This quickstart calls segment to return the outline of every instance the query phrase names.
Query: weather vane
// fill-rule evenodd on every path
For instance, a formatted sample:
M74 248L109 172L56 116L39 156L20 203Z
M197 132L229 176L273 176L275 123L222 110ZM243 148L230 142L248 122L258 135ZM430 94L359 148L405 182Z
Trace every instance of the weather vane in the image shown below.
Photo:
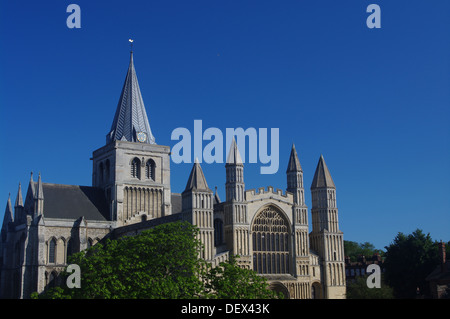
M133 42L134 40L130 38L128 41L130 42L130 47L132 53L133 46Z

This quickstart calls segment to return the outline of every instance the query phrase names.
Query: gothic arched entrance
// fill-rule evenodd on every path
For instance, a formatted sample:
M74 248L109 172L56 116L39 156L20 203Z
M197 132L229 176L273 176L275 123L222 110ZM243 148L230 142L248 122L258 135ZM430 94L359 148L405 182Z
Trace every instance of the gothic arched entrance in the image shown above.
M271 282L269 288L277 293L281 293L284 297L284 299L290 299L290 295L289 291L285 285L280 282Z

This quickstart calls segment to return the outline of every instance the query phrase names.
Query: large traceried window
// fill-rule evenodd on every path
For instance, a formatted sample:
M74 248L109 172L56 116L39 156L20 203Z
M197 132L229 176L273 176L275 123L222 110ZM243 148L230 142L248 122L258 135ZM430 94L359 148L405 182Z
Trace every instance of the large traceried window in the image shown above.
M272 207L269 207L258 213L252 226L253 256L253 269L260 274L277 274L290 273L290 257L289 252L290 248L289 231L289 223L280 212Z

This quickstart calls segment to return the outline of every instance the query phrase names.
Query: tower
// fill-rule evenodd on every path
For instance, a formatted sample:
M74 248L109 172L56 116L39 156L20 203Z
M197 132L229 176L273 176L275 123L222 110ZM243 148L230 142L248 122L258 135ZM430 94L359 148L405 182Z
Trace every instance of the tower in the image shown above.
M228 153L226 165L226 202L224 208L224 223L225 239L227 243L227 247L231 254L240 256L239 262L245 267L250 267L251 263L251 257L249 247L249 239L250 229L245 198L244 168L242 159L235 140L234 136Z
M312 201L312 208L311 212L312 218L312 231L310 234L311 247L318 252L320 258L323 278L323 290L325 298L345 298L346 289L345 282L344 255L343 233L339 230L338 215L338 211L336 203L336 188L328 168L322 155L321 155L317 166L311 187Z
M302 266L309 266L309 246L307 208L305 201L303 181L303 171L294 145L292 145L288 166L286 171L287 179L287 191L293 194L292 218L294 231L295 234L293 243L296 260L296 273L299 275L308 275L299 270L301 269L310 269Z
M214 229L213 220L214 216L213 199L213 193L208 186L202 169L197 159L196 160L192 169L185 189L182 194L182 211L184 215L184 219L195 225L199 228L199 238L204 247L201 257L207 261L212 261L215 255L214 240Z
M157 145L152 133L137 78L133 58L133 52L131 52L129 65L111 128L106 137L106 145L93 152L93 168L92 183L94 187L102 188L109 204L110 212L110 217L118 226L130 224L148 219L165 216L171 214L170 165L170 147Z

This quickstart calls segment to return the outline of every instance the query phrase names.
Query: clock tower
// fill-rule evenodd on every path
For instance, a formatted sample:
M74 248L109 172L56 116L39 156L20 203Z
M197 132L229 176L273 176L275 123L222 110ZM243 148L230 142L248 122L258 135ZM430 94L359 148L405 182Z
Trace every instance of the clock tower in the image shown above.
M108 202L111 219L119 226L131 224L145 220L160 217L171 214L170 165L170 146L157 145L152 133L137 78L133 58L133 52L130 52L130 62L111 128L106 137L106 145L93 152L93 168L92 183L94 187L98 187L103 189Z

